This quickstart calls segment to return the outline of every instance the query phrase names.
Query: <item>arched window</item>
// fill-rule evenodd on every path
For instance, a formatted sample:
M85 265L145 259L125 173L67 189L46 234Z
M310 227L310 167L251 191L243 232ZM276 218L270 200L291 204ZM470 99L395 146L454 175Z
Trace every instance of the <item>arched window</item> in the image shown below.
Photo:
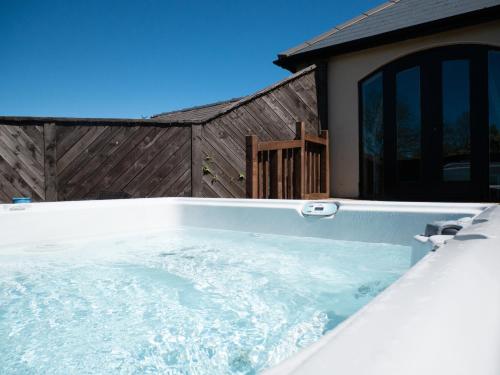
M469 200L500 199L500 50L491 47L476 45L463 45L437 48L418 53L402 58L383 67L360 82L360 184L362 197L373 199L438 200Z

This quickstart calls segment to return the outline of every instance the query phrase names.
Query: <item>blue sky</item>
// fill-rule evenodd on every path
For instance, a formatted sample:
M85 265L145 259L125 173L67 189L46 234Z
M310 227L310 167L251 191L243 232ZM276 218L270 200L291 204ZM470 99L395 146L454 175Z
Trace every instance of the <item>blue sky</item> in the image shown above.
M0 115L65 116L92 117L128 117L137 118L175 109L217 101L252 93L287 76L288 72L272 64L278 53L320 33L379 4L379 0L326 1L310 0L233 1L151 0L0 0Z

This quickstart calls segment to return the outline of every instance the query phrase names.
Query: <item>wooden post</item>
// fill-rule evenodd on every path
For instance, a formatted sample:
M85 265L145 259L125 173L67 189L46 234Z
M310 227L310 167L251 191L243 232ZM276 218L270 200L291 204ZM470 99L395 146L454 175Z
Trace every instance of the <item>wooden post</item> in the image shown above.
M330 178L329 155L329 143L328 130L322 130L320 136L328 141L322 151L321 156L321 192L327 194L328 198L330 195Z
M259 194L259 198L263 198L266 199L270 197L268 197L269 187L269 152L267 151L263 151L265 152L261 152L262 158L262 194Z
M57 171L56 168L57 164L56 151L56 123L44 123L44 167L45 189L45 201L58 201Z
M258 162L257 157L258 151L257 140L257 136L253 135L247 135L246 138L246 194L247 198L257 198L258 194Z
M302 122L298 122L296 125L296 139L301 141L300 151L295 159L294 172L294 183L295 187L294 196L295 199L304 199L305 177L304 172L305 174L305 124Z
M202 152L201 148L202 144L202 125L196 125L192 124L191 127L191 197L202 197Z
M283 199L282 168L283 164L282 159L282 151L283 150L279 149L271 153L271 164L270 168L271 176L271 198L278 199Z
M300 152L300 150L294 149L288 149L287 151L288 155L287 160L287 199L293 199L294 197L295 192L294 187L294 171L295 159L299 156L297 156Z

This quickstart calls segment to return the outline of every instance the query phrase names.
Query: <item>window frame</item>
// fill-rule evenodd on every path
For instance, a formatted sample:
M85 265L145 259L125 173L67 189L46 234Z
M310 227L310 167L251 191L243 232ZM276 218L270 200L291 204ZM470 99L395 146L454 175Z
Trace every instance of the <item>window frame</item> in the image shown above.
M457 44L437 47L415 52L384 64L358 81L358 123L359 197L363 199L380 199L391 200L411 196L411 186L398 181L397 168L397 142L395 105L396 99L396 73L416 66L420 67L421 81L420 96L422 130L421 139L421 179L429 186L437 181L444 187L442 176L437 172L437 168L427 168L432 162L442 164L442 147L426 143L426 139L430 139L429 126L436 132L442 144L443 139L442 118L442 102L441 93L433 93L431 88L435 80L441 81L442 68L436 68L437 64L448 60L461 59L465 56L470 56L470 92L480 93L479 97L471 97L471 178L470 187L460 186L460 183L454 183L454 188L465 193L474 195L475 199L489 199L489 119L488 78L489 74L488 55L490 51L500 51L500 47L482 44ZM377 74L382 74L383 110L384 157L383 162L384 176L382 196L369 196L363 192L368 181L364 181L364 173L363 94L363 84ZM423 126L436 121L439 116L441 124ZM437 194L430 193L431 198L438 199ZM433 99L423 97L429 92ZM487 126L474 126L483 123Z

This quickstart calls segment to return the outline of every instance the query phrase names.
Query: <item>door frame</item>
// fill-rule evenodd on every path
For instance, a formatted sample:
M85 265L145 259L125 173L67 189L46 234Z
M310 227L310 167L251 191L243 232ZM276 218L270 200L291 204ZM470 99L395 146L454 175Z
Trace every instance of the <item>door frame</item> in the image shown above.
M499 49L492 46L473 44L460 44L433 48L408 55L389 63L374 71L358 83L359 111L359 166L360 196L364 198L394 200L438 200L449 201L488 200L489 191L488 76L488 51ZM442 177L442 150L443 140L442 97L442 62L449 60L464 60L469 60L469 84L471 140L471 179L467 182L443 182ZM396 73L415 67L420 66L421 144L421 183L398 183L397 158L397 141L395 108L396 98ZM366 197L362 195L365 184L363 180L363 117L362 84L379 72L383 74L384 171L384 192L382 197Z

